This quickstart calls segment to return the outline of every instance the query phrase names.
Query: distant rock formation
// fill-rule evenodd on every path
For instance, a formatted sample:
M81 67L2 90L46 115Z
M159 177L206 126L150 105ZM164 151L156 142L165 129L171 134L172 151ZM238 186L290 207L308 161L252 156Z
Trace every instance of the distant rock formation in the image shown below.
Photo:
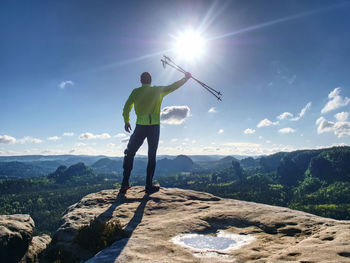
M167 174L171 173L186 172L190 172L193 168L194 164L192 160L192 159L187 156L183 155L179 155L174 159L167 159L169 158L162 159L157 161L157 164L156 173L167 173Z
M217 161L223 164L230 164L234 161L240 162L239 161L239 160L231 156L228 156L224 157Z
M128 192L125 198L117 197L118 190L106 190L85 196L81 201L69 207L62 218L62 225L55 234L47 253L51 257L49 262L60 259L64 262L78 262L85 261L89 263L138 262L272 262L350 262L350 221L339 221L320 217L310 214L285 208L229 199L220 198L207 193L171 188L161 188L160 191L150 196L145 195L142 187L132 187ZM219 229L234 234L250 235L254 237L254 241L239 248L227 251L223 254L211 252L203 254L201 258L190 249L173 243L171 238L184 233L215 234ZM81 244L77 239L81 231L97 220L104 222L117 222L122 229L117 240L97 254ZM108 234L103 228L101 233Z
M34 221L29 215L23 214L16 214L12 215L0 215L0 262L5 263L19 262L24 263L39 262L40 255L46 248L51 239L48 235L37 236L33 238Z
M95 175L92 169L88 167L83 163L77 163L67 168L66 166L62 165L57 168L55 172L48 175L48 178L52 178L56 180L57 183L64 183L68 181L70 181L75 177L83 176L86 177L91 176L95 176Z

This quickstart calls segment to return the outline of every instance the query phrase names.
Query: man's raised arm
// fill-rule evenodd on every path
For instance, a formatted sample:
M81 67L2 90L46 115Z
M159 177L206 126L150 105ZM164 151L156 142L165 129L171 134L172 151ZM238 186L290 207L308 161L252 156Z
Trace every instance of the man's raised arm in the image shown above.
M186 83L189 78L191 78L191 74L188 72L186 72L185 75L185 77L168 86L166 86L162 87L162 92L164 95L165 96L174 91L180 87L185 83Z

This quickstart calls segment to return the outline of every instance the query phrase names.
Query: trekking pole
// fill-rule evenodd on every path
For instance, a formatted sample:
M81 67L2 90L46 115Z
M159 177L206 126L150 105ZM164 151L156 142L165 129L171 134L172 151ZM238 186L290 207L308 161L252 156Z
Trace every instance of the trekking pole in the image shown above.
M191 78L198 82L200 85L205 86L209 89L216 93L216 94L220 96L223 94L219 91L217 91L206 84L200 81L194 77L192 76ZM164 55L162 56L166 59L165 60L170 62L178 68L184 72L186 72L185 70L178 65L172 60L168 57Z
M219 91L216 91L216 90L210 87L204 83L195 78L196 77L191 76L192 80L193 79L209 92L213 95L219 100L222 101L221 97L219 97L223 94ZM162 64L164 68L168 65L177 70L185 74L186 72L186 71L175 63L168 57L164 55L164 59L161 59Z
M171 66L173 68L183 73L186 73L186 71L171 64L167 61L162 59L161 60L161 61L163 65L164 69L165 67L165 65Z
M185 70L180 67L179 68L176 64L174 65L170 64L168 61L161 59L161 63L162 62L164 69L166 65L168 65L177 70L185 74L186 72ZM221 97L220 97L211 91L207 86L207 85L192 77L190 78L192 78L196 81L204 88L213 95L219 100L222 101ZM220 94L221 96L221 93Z

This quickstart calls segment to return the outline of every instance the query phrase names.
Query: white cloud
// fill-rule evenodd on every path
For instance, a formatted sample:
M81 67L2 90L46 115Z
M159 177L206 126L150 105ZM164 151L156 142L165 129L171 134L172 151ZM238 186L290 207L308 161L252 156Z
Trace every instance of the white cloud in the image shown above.
M120 138L126 137L126 134L123 133L119 133L117 134L113 137Z
M115 146L115 144L114 143L111 143L107 144L107 147L110 148L114 148Z
M288 145L272 145L274 146L269 145L266 147L261 144L257 143L243 142L227 142L221 145L224 146L220 149L220 154L231 154L246 155L250 156L255 155L263 155L275 153L281 151L290 151L297 150L293 147Z
M60 149L54 148L49 149L47 148L37 148L31 147L30 150L25 149L21 151L15 151L11 150L3 151L3 155L22 155L26 154L37 155L43 154L56 155L67 154L72 153L76 155L100 155L113 156L111 157L118 156L124 156L125 144L117 144L112 148L103 147L99 148L95 147L91 147L91 144L87 145L82 142L77 142L73 147L65 148L58 148ZM141 154L147 154L147 147L145 147L145 151Z
M350 103L350 98L346 97L344 98L340 96L340 91L342 90L338 87L339 88L335 88L332 92L330 92L328 96L329 100L328 102L321 111L322 114L326 113L330 111L334 110L347 105Z
M281 114L277 117L280 121L281 120L288 119L293 117L293 114L289 112L285 112Z
M22 144L25 143L33 143L37 144L42 142L42 140L28 136L26 136L23 138L15 141Z
M349 116L349 112L341 112L334 115L334 117L338 120L336 121L343 122L347 121Z
M329 132L333 131L334 125L336 123L327 121L324 117L321 117L316 120L316 125L318 125L317 131L319 135L325 132Z
M192 140L192 144L195 144L196 142L196 140Z
M287 128L283 128L278 131L280 133L285 134L289 133L293 133L296 131L292 128L288 127Z
M65 89L68 85L73 86L74 86L74 82L70 80L66 81L63 81L57 86L61 89Z
M176 138L174 138L170 140L172 141L170 142L175 142L179 139Z
M350 122L336 122L334 126L334 132L337 137L340 138L348 136L350 136Z
M159 144L158 154L168 154L172 155L185 154L209 154L232 155L234 154L252 156L271 154L281 151L291 151L296 149L289 145L267 144L250 143L238 142L227 143L212 145L211 144L207 145L191 144L182 145L178 143L170 144ZM112 148L105 147L99 148L82 145L84 147L73 147L69 149L52 149L52 154L65 154L74 148L74 154L81 154L98 155L100 154L114 156L122 156L127 142L117 144ZM137 154L147 155L147 145L144 144L145 147L141 147ZM39 154L40 150L31 151L31 154ZM19 151L17 155L21 154Z
M261 140L262 138L263 140L263 136L262 136L257 137Z
M276 117L280 120L284 120L297 121L301 119L305 114L307 110L311 107L312 103L310 102L309 101L296 117L291 113L289 112L285 112L281 114L278 116Z
M316 121L316 125L318 125L317 131L319 135L320 134L327 132L334 132L335 135L339 138L343 137L350 136L350 122L345 121L341 121L333 122L327 120L323 117L321 117ZM339 119L344 118L344 116L340 117L338 116Z
M74 133L72 132L64 132L62 136L66 136L69 137L74 136Z
M243 142L228 142L221 144L224 146L239 147L259 147L262 145L260 144L255 143Z
M299 115L291 119L293 121L297 121L303 117L308 109L310 108L312 103L310 102L308 102L304 108L300 111Z
M82 140L99 139L108 139L112 137L107 133L98 134L94 134L87 132L85 133L83 133L79 135L79 139Z
M217 112L215 107L211 107L208 111L210 113L216 113Z
M256 130L248 128L244 130L244 134L253 134L257 131Z
M10 150L6 150L8 151L4 152L6 155L21 155L21 152Z
M259 128L264 127L275 125L276 125L280 122L277 122L279 121L273 122L266 118L262 120L258 123L257 127Z
M0 144L7 144L14 143L16 142L16 138L12 137L13 136L4 135L0 135Z
M307 110L311 107L312 103L310 102L308 102L304 108L303 108L299 114L299 116L300 118L304 116Z
M50 136L52 137L48 137L47 140L52 141L56 141L62 139L60 137L56 136Z
M218 134L220 134L224 133L224 130L223 129L219 129Z
M161 111L161 119L162 123L173 124L178 125L183 123L186 118L190 116L190 108L187 106L170 106L163 108Z
M314 148L317 149L321 149L330 148L342 146L349 146L348 144L344 143L332 143L334 144L326 145L319 145Z

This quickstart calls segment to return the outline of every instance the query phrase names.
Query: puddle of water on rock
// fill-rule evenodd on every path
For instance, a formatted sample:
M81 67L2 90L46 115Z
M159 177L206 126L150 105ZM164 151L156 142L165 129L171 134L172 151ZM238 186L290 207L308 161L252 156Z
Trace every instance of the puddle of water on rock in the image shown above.
M195 249L214 250L224 250L229 248L232 244L236 243L236 241L228 238L219 237L215 236L195 235L191 235L193 236L183 237L180 239L180 243L182 241L184 245L186 245Z
M242 246L250 243L254 241L254 237L250 235L242 235L230 233L225 232L221 230L215 236L211 235L195 234L181 234L171 239L176 244L189 248L193 251L195 256L201 257L224 256L229 256L225 254L232 250L238 249Z

